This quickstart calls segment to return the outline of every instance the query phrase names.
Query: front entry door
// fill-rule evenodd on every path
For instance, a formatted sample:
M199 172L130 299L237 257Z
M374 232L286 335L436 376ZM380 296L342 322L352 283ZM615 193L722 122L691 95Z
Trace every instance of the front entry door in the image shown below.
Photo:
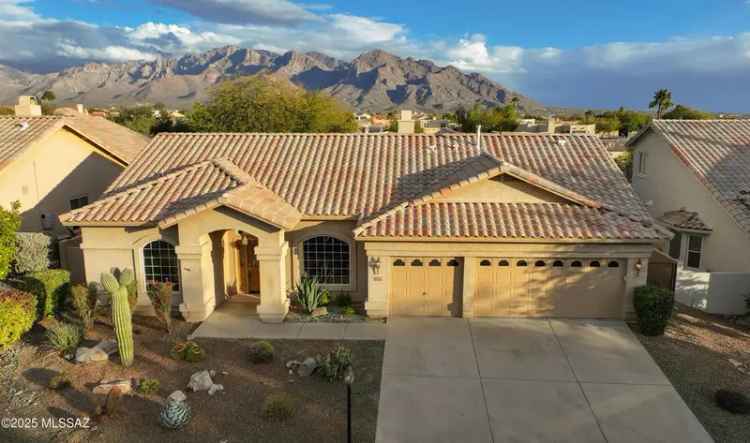
M240 242L238 242L240 292L252 294L260 292L260 278L259 263L254 253L254 250L258 243L254 237L244 235Z

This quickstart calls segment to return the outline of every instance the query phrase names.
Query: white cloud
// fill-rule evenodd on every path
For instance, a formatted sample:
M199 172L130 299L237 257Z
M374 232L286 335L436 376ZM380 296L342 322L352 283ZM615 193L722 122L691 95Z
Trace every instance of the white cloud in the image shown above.
M218 34L214 32L194 32L187 27L174 24L170 24L147 22L135 28L124 28L124 31L128 38L137 43L153 47L161 51L170 52L178 52L186 50L204 50L216 47L231 44L237 44L241 41L234 37Z
M388 42L395 39L404 33L405 29L402 25L384 22L365 17L355 16L343 14L332 14L330 17L333 29L344 33L340 37L346 39L351 39L362 44L370 44Z
M109 46L98 48L86 48L65 42L60 42L57 46L59 50L58 54L79 59L90 59L102 61L118 62L122 62L134 60L152 60L156 58L158 54L144 52L137 49L120 46Z
M0 0L0 19L5 20L11 20L34 21L39 19L39 17L29 6L32 0Z
M525 52L523 48L515 46L497 46L490 48L488 47L485 36L480 34L476 34L461 39L452 47L448 47L445 52L448 57L448 62L459 68L464 70L495 73L509 73L523 71L522 62Z

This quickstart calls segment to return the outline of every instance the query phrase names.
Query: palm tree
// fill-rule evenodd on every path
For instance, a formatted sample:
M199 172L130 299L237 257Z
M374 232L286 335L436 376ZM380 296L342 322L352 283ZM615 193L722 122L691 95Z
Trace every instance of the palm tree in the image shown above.
M657 119L660 119L665 112L673 105L672 100L671 92L667 89L660 89L655 92L653 100L649 103L649 109L657 108L656 113Z

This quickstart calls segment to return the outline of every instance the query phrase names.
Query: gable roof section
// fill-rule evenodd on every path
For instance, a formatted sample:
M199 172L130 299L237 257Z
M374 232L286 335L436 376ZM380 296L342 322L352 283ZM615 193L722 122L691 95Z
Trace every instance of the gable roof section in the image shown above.
M34 142L40 141L53 134L59 129L67 128L96 146L103 151L119 160L126 165L133 161L137 155L149 142L149 138L127 128L99 117L81 116L70 117L52 116L43 116L39 117L0 117L0 168L4 167Z
M689 211L683 208L679 210L666 212L658 218L658 221L668 226L678 230L700 231L707 232L711 232L712 230L700 217L698 213Z
M722 205L744 231L750 232L750 120L654 120L649 130L658 133L666 140L675 154L696 176Z
M98 225L149 226L158 225L163 228L173 225L182 219L203 211L221 206L226 206L283 229L290 229L298 223L301 216L295 209L226 160L218 159L202 162L117 193L110 194L95 202L62 215L60 219L65 225Z

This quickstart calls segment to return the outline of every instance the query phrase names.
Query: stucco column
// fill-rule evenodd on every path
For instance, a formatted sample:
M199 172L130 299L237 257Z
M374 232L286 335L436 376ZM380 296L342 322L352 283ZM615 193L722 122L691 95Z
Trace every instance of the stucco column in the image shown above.
M384 318L388 316L388 297L391 265L392 261L391 257L385 256L371 256L367 255L368 283L367 299L365 306L368 317L375 318Z
M646 285L647 284L648 262L648 257L637 257L627 259L627 271L625 275L625 293L623 311L624 319L633 318L635 315L633 303L634 292L635 288Z
M478 261L477 257L465 257L463 265L463 285L462 298L463 302L462 311L462 316L465 318L474 318L473 305L473 300L476 289L476 277Z
M212 242L210 236L201 237L201 245L179 246L175 249L181 268L181 282L182 302L178 308L187 322L199 322L205 320L213 311L215 307L214 281L212 255Z
M286 285L286 259L288 252L288 243L284 242L276 247L256 247L254 251L259 262L260 284L260 304L256 310L262 322L279 323L283 321L289 310L289 302Z

